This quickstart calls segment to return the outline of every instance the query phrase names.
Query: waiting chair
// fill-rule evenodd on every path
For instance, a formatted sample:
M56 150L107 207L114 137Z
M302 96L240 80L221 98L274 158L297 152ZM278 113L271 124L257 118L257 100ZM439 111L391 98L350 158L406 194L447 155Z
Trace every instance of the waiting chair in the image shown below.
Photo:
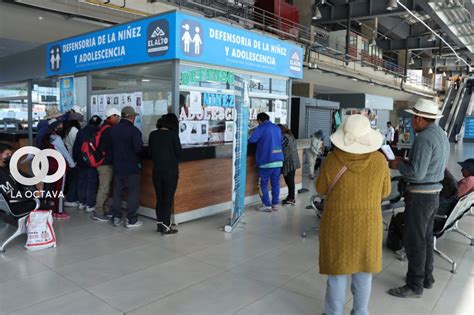
M16 231L4 241L0 245L0 252L4 252L6 246L16 238L21 235L27 233L26 226L26 221L30 212L24 212L16 214L12 212L10 207L8 203L2 194L0 194L0 213L4 219L4 221L8 224L16 225L17 227ZM38 199L34 199L36 203L35 211L40 207L40 202Z
M437 240L439 239L448 232L453 231L469 239L471 244L469 245L474 246L473 237L469 234L459 228L459 222L464 216L472 211L474 200L474 192L471 192L470 194L463 197L458 201L455 207L448 217L444 216L437 216L435 219L434 242L434 251L442 258L447 261L451 264L451 272L456 273L457 266L456 262L444 253L440 251L437 247ZM442 223L442 227L438 229L436 226L440 227ZM443 225L442 220L445 220Z

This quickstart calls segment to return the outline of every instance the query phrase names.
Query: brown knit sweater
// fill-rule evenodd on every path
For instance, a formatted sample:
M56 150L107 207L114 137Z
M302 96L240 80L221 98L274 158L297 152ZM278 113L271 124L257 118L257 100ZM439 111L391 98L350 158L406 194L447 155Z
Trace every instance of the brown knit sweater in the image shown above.
M320 194L325 195L331 182L341 168L345 165L348 169L336 184L331 194L326 200L320 226L320 254L319 261L321 274L337 275L361 272L377 273L381 271L382 265L382 243L383 233L382 226L381 203L382 199L390 194L391 187L389 170L384 156L378 152L363 154L352 154L337 149L329 154L322 165L321 173L316 183L316 189Z

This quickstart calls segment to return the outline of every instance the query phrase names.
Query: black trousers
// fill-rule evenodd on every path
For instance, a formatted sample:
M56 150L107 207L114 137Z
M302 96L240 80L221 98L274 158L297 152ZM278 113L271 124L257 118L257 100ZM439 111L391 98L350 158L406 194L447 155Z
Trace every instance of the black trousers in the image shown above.
M295 171L291 171L293 172L290 172L285 176L284 177L285 182L288 187L288 199L294 200L295 198Z
M154 184L157 202L156 203L156 212L157 222L163 222L166 226L170 226L171 214L171 209L173 204L174 196L176 191L178 180L178 174L173 174L153 173L153 182Z
M433 226L436 213L439 206L439 193L425 194L406 192L405 203L405 222L403 234L403 242L407 256L408 262L408 269L406 277L406 282L415 292L423 292L423 283L429 283L433 281L433 257L434 247Z
M128 194L127 199L127 217L129 221L134 222L137 218L137 212L139 205L140 184L141 176L140 174L133 174L129 175L114 175L113 200L112 211L114 217L122 218L122 210L121 208L122 198L125 192Z

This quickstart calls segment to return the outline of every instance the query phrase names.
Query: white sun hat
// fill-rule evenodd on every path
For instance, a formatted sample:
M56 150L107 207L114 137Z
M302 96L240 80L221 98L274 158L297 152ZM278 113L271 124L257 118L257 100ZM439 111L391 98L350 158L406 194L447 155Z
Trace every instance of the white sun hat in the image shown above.
M332 134L330 138L334 145L343 151L356 154L363 154L377 151L382 146L383 140L383 135L379 132L371 128L370 122L368 118L359 114L358 114L348 116L334 134Z
M443 117L442 113L439 110L438 105L434 102L429 100L423 99L419 99L416 103L414 107L411 109L407 109L406 112L410 113L410 114L427 118L432 119L437 119Z

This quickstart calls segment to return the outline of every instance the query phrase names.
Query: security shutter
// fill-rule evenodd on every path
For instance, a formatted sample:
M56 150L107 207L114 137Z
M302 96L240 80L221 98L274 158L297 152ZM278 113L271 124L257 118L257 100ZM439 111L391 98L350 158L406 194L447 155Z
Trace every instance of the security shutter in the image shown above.
M330 146L330 141L329 137L331 133L331 112L330 110L311 107L306 107L306 127L305 125L306 132L306 137L310 137L311 135L321 129L324 133L324 142L325 146Z

